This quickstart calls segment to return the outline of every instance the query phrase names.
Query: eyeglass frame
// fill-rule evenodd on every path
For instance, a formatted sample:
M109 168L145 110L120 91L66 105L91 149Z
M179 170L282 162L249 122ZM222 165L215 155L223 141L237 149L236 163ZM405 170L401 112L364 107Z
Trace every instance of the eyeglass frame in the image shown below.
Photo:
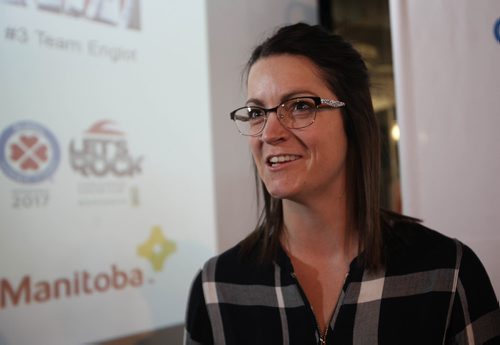
M241 135L246 136L258 136L263 132L266 125L269 116L268 114L272 112L276 112L278 119L283 126L289 129L298 129L305 128L311 126L315 122L317 110L320 109L320 105L326 105L334 109L345 107L346 103L342 101L336 100L327 99L316 96L300 96L288 99L276 106L271 108L264 108L260 106L255 106L251 105L238 108L230 112L230 119L236 123L237 119L235 117L237 112L243 109L254 108L264 111L264 121L261 129L257 133L253 134L246 134L241 132L240 128L236 125L238 131ZM304 99L304 98L313 100L315 104L315 108L314 115L310 123L304 126L298 127L290 127L285 124L280 120L284 117L282 114L278 114L278 110L285 105L285 103L292 101L296 99Z

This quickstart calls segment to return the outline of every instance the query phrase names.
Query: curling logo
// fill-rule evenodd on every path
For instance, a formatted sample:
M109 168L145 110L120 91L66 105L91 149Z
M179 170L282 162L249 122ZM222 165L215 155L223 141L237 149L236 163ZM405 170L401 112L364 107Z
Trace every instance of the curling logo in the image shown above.
M172 241L166 239L162 232L161 227L156 226L151 229L151 233L149 238L142 244L138 246L137 251L138 255L145 258L149 260L153 268L153 270L157 272L162 271L165 260L176 251L176 244Z
M127 142L124 138L123 132L111 128L112 121L105 120L97 122L93 125L85 132L80 147L76 147L75 140L71 141L69 150L71 166L77 172L86 177L91 176L102 177L110 175L117 177L132 177L142 172L141 165L143 157L134 158L129 154Z
M15 181L23 183L36 183L48 179L55 172L60 160L60 150L56 139L52 133L45 127L37 123L29 121L22 121L14 124L6 128L0 135L0 168L8 177Z
M495 37L499 44L500 42L500 18L498 18L495 23L494 26L493 32Z

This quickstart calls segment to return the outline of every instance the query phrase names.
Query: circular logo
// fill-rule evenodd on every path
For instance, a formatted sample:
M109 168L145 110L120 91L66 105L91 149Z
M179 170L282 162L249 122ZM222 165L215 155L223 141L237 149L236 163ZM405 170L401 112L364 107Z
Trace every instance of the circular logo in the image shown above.
M494 25L494 35L499 44L500 42L500 19L499 17Z
M34 183L42 181L50 177L54 172L59 164L60 156L60 151L59 146L54 136L48 129L37 123L29 121L22 121L14 124L6 128L0 135L0 168L10 179L23 183Z

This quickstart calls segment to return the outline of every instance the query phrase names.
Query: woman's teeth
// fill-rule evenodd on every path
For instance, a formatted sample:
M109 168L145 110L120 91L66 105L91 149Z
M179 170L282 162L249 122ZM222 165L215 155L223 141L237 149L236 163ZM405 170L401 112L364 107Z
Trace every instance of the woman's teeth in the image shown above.
M274 166L278 164L295 160L299 158L298 156L294 155L283 155L279 156L274 156L269 159L269 164L270 162L271 166Z

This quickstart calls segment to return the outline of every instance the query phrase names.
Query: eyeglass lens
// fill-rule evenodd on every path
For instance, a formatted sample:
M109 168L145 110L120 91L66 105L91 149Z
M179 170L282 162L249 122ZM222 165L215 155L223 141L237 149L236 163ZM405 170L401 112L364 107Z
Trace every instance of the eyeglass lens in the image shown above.
M306 127L313 123L317 107L314 98L293 98L281 104L275 109L279 120L285 127L296 129ZM263 130L270 112L274 109L267 110L253 105L236 110L234 114L234 119L238 129L243 135L257 135Z

